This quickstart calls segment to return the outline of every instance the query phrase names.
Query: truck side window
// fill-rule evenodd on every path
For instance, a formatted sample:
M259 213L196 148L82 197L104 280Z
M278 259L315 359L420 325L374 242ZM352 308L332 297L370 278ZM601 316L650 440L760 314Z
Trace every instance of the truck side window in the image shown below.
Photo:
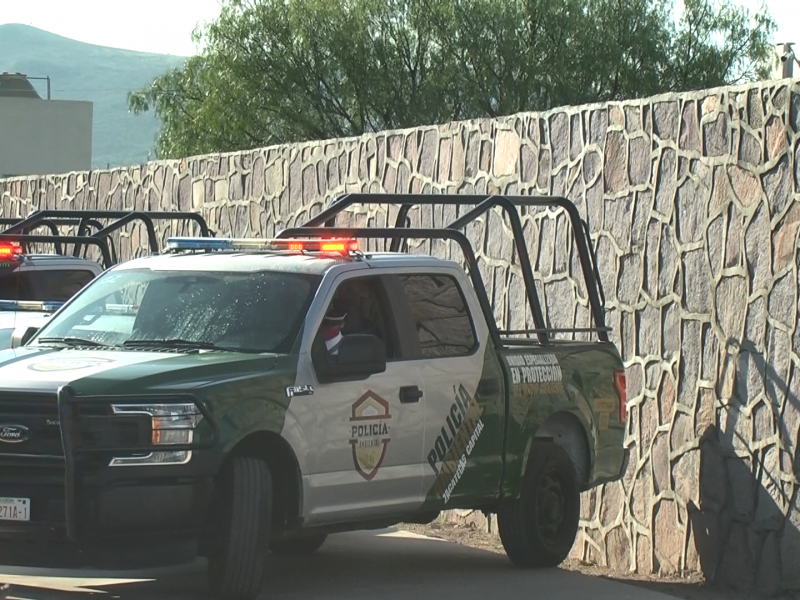
M449 276L436 274L424 275L398 275L404 290L419 339L422 356L427 358L464 356L470 354L476 346L476 337L472 322L462 293L455 279Z
M347 314L342 331L342 335L355 334L369 334L377 336L386 345L386 355L389 360L397 358L398 354L396 346L396 334L391 322L387 317L389 315L382 285L378 277L357 277L343 281L335 290L330 304ZM316 346L324 346L321 342L321 327L317 334Z

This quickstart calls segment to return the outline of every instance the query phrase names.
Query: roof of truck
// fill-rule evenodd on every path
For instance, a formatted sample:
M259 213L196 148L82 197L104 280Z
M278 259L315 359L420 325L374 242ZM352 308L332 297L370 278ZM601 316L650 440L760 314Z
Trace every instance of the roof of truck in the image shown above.
M32 261L48 263L60 262L71 263L98 264L93 260L79 257L57 254L26 254L22 256L24 261Z
M9 263L10 270L23 270L52 269L66 267L76 268L80 267L98 274L104 270L102 266L97 261L78 257L55 254L30 254L24 255Z
M297 252L266 251L262 252L242 251L193 252L155 255L134 259L117 265L114 269L119 270L142 268L157 270L187 270L248 272L267 271L281 271L321 275L334 266L347 264L376 266L381 265L398 267L403 266L442 266L456 264L451 261L440 259L426 255L387 252L368 254L361 258L328 254L304 254Z

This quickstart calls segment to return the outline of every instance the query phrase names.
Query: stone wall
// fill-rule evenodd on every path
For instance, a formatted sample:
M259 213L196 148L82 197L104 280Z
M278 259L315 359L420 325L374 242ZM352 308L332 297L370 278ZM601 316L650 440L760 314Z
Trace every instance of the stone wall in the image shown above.
M198 210L220 234L267 236L314 214L337 193L356 191L554 194L571 197L587 220L597 251L611 325L627 366L630 405L627 441L631 458L624 480L586 494L575 557L623 571L669 574L702 571L709 580L768 591L796 584L800 573L800 500L798 489L800 418L800 330L797 325L800 207L800 81L787 80L613 104L586 106L336 140L153 163L124 169L0 181L2 216L22 215L36 207ZM537 284L552 326L588 325L588 305L564 215L552 210L525 212L524 224L537 270ZM500 323L516 327L531 323L524 305L518 267L513 263L507 223L496 213L469 228ZM412 212L413 224L442 224L454 218L456 209ZM372 208L352 212L351 223L381 226L388 212ZM143 231L133 227L118 240L123 257L136 255ZM411 249L450 255L444 244L421 244Z

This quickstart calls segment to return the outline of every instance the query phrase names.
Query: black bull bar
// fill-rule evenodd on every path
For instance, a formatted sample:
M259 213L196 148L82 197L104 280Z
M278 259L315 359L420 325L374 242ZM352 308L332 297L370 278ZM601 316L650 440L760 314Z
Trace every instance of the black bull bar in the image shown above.
M61 386L57 392L57 402L64 458L65 514L66 535L71 542L83 542L83 533L79 519L79 506L81 495L83 457L93 454L120 455L165 452L195 451L214 448L219 440L219 428L205 404L192 394L180 393L165 395L146 394L102 396L77 396L71 386ZM131 420L132 416L124 414L80 414L82 409L107 408L111 405L153 405L192 404L211 428L211 434L204 440L196 441L193 435L191 443L179 444L137 444L133 446L119 446L98 444L90 446L82 443L82 434L88 431L103 432L102 423L112 421L120 424L126 419ZM134 417L143 418L140 413Z

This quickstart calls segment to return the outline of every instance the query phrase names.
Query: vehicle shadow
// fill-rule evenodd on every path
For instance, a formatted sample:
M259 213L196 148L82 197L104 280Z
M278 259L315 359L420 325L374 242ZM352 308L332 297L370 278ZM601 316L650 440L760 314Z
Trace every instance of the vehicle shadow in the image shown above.
M380 535L361 532L332 536L318 552L308 557L270 557L261 598L317 600L358 600L457 597L461 600L484 600L488 598L528 598L534 589L536 597L559 600L591 598L595 600L665 600L662 596L613 582L559 569L529 571L515 568L504 555L430 538L410 537L402 532ZM12 582L7 597L31 600L73 600L96 592L113 599L134 600L176 600L209 598L203 560L186 567L138 573L67 572L41 571L0 567L0 579Z
M683 586L685 598L695 598L702 589L721 599L779 597L800 598L800 449L800 401L797 394L800 372L797 365L786 365L787 375L781 376L752 342L728 340L727 365L721 369L716 395L723 400L715 406L715 418L699 438L699 473L696 500L688 501L686 508L691 535L687 552L689 570L699 568L703 581L688 581L682 585L676 581L654 582L631 582L651 589L674 594ZM752 405L763 389L762 404Z

